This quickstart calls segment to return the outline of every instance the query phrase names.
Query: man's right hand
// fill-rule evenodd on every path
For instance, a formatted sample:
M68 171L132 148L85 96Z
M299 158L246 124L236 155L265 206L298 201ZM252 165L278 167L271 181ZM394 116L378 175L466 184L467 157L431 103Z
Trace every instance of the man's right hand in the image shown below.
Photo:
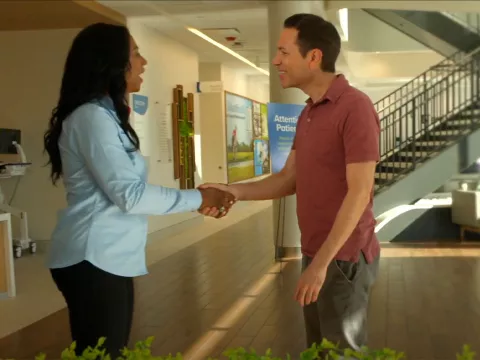
M206 183L199 186L198 188L200 191L205 190L209 190L213 189L224 192L233 198L233 201L229 207L225 207L223 212L219 207L200 207L199 212L203 215L218 218L223 217L227 215L229 210L234 203L238 200L239 195L237 189L233 186L229 186L225 184L210 183Z
M200 187L197 189L201 192L202 198L202 203L199 209L199 213L209 212L214 209L221 213L226 213L231 207L235 202L234 196L230 193L213 187L205 188Z

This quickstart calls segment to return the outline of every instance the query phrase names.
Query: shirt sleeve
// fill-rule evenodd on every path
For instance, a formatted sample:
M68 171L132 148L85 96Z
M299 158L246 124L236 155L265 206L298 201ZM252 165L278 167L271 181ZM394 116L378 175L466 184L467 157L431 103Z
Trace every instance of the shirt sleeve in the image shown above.
M378 115L371 101L367 98L363 98L356 101L349 107L348 112L343 129L343 139L346 164L373 161L379 162L380 158L379 146L380 126Z
M114 118L104 109L93 104L85 106L73 119L72 130L73 138L77 145L79 152L98 185L113 203L126 213L152 215L158 215L178 213L198 210L202 202L202 195L197 189L187 190L182 190L149 184L143 180L141 176L135 168L119 136L119 128Z

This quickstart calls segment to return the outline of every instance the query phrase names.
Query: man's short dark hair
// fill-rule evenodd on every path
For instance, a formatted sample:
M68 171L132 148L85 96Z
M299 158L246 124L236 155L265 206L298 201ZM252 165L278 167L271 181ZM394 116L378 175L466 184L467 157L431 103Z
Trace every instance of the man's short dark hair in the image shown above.
M284 28L293 28L298 31L297 38L297 43L301 54L304 58L308 52L314 49L320 49L323 55L322 60L321 69L326 72L335 73L335 64L340 52L341 44L341 39L334 25L321 17L313 14L302 13L291 16L284 21Z

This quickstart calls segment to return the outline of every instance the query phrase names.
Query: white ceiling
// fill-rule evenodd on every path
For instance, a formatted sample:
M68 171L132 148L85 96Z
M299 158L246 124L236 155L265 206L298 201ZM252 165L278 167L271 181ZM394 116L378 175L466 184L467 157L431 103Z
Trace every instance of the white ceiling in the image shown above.
M270 1L240 0L197 1L133 0L96 0L100 3L126 16L129 21L138 22L154 29L193 50L197 53L201 62L218 62L238 72L253 76L258 76L268 82L268 78L257 70L187 30L188 26L200 30L211 38L236 52L267 71L271 60L269 51L268 16L267 5ZM337 62L337 71L345 74L352 84L361 87L396 87L415 76L438 61L432 51L419 51L363 52L359 53L349 50L349 42L342 42L342 51ZM338 11L337 3L349 3L353 1L332 1L326 2L329 7L326 12L322 12L321 1L307 0L296 1L308 1L314 12L327 17L336 26L340 33L344 35L339 23ZM238 37L234 40L240 42L238 47L224 38L234 34Z
M262 68L268 70L270 61L269 49L268 26L267 1L177 1L126 1L98 0L104 5L124 14L131 21L139 21L150 27L154 28L173 39L191 48L198 53L200 62L220 62L228 66L252 75L259 75L258 71L213 45L188 31L185 27L192 27L200 30L214 40L228 47ZM224 38L231 34L237 35L236 41L241 43L238 47ZM339 68L347 69L343 56L339 61ZM238 35L233 31L218 29L238 29Z
M107 6L110 5L118 10L122 9L132 16L141 16L152 15L150 5L156 5L160 9L172 15L178 15L193 14L205 12L219 12L231 10L246 9L261 8L265 7L268 1L260 1L252 0L248 1L240 0L224 0L208 1L200 0L194 1L170 0L155 0L151 1L137 0L130 1L116 0L100 0L99 2Z

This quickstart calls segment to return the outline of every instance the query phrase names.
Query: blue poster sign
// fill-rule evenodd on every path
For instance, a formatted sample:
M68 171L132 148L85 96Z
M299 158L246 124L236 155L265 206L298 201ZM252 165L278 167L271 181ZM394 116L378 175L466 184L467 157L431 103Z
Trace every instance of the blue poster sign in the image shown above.
M148 97L143 95L135 94L134 93L132 98L133 106L133 111L138 114L142 115L146 115L145 114L148 108Z
M254 156L255 176L261 176L270 172L269 151L269 145L267 140L261 139L254 139Z
M272 173L278 173L283 168L285 164L291 149L296 131L297 121L305 105L274 103L268 103L268 127L270 143L270 152L272 169Z

